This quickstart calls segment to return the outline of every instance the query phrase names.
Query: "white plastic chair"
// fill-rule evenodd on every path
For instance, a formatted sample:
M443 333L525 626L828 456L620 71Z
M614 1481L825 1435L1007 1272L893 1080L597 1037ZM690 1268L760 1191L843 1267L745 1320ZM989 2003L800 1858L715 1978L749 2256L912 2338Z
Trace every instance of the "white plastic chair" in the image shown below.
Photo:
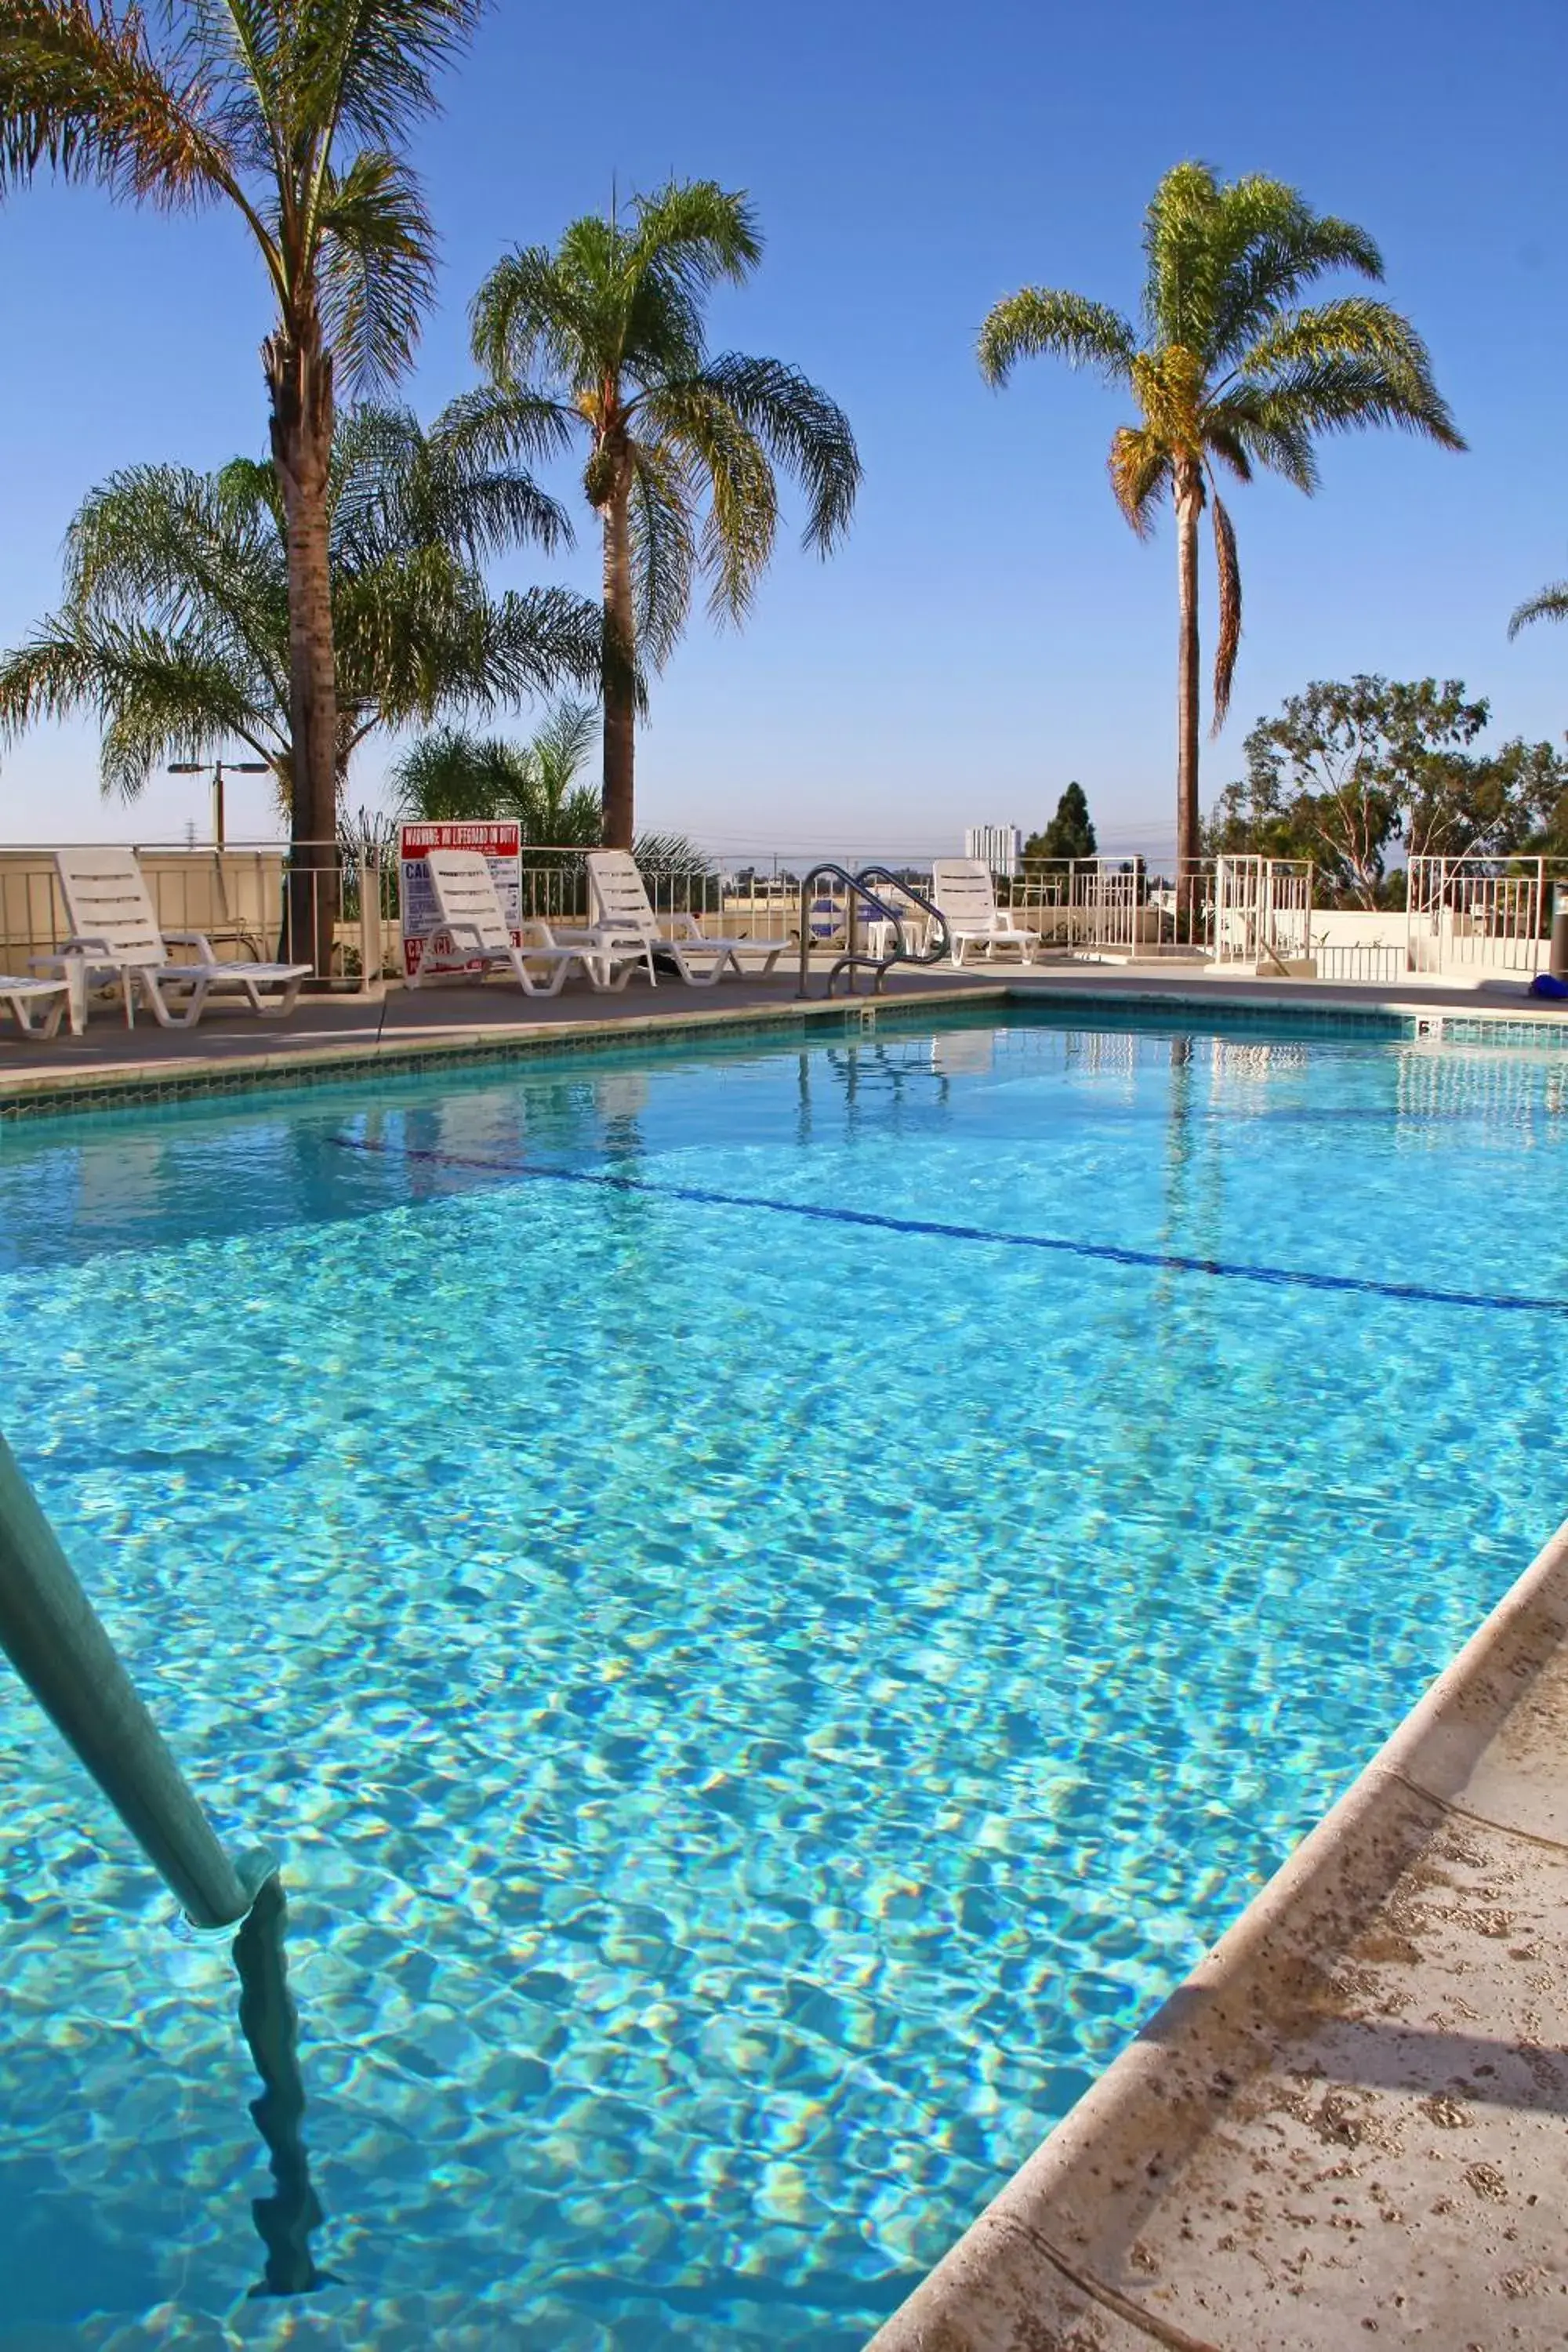
M135 993L139 988L160 1026L193 1027L215 993L238 992L258 1015L285 1015L292 1009L311 965L218 960L205 933L162 931L134 851L116 848L85 848L57 851L56 865L71 932L55 955L30 959L36 968L68 976L75 965L89 986L112 980L122 992L127 1026L133 1025ZM168 955L169 942L197 949L199 961L176 964ZM184 1005L171 1004L165 991L190 991Z
M690 986L714 985L728 967L742 977L742 954L762 958L761 975L768 975L789 942L708 937L689 911L667 917L669 929L662 930L633 856L624 851L595 851L586 856L594 912L593 939L622 950L632 949L645 965L650 982L657 985L654 960L656 950L669 954L681 979Z
M988 961L999 951L1016 951L1026 965L1034 961L1041 945L1039 933L1020 924L1010 909L997 908L991 869L983 859L950 858L934 860L932 873L932 899L948 922L952 965L963 968L969 947L982 948Z
M542 934L542 944L515 942L508 925L488 860L478 851L431 850L426 859L442 928L451 941L451 953L467 963L507 966L525 993L534 997L557 995L574 965L579 965L596 992L624 988L639 959L638 950L600 947L589 940L560 941L545 923L531 926ZM437 933L426 937L410 983L416 988L437 974L426 970ZM548 977L537 982L528 969L530 963L547 966Z
M24 1034L51 1038L58 1033L62 1016L68 1008L70 992L68 983L64 979L35 979L0 973L0 1008L8 1007L18 1027ZM35 1013L41 1017L36 1024Z

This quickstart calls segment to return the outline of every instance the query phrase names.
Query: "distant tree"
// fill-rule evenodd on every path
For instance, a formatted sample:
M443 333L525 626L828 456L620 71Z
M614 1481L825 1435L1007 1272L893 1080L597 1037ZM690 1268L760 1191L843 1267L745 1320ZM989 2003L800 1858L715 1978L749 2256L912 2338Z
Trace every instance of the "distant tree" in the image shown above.
M1390 896L1392 856L1509 854L1568 821L1568 764L1552 746L1512 740L1494 753L1474 748L1490 716L1487 701L1469 698L1459 681L1399 682L1363 674L1345 682L1316 682L1287 701L1279 716L1258 723L1245 739L1246 776L1220 795L1205 835L1210 854L1246 852L1314 861L1328 896L1372 908Z
M1203 507L1211 507L1220 606L1212 700L1216 730L1226 713L1241 625L1241 584L1235 533L1218 493L1220 469L1245 484L1258 467L1279 473L1309 494L1318 484L1313 442L1326 433L1398 425L1456 450L1465 446L1434 382L1426 348L1407 320L1382 301L1353 294L1300 307L1300 296L1330 271L1381 280L1384 264L1374 241L1354 224L1314 213L1293 188L1255 173L1226 185L1205 164L1179 163L1160 181L1146 215L1142 329L1107 306L1073 292L1031 287L996 304L982 327L978 359L988 382L1003 385L1019 359L1048 353L1095 370L1131 395L1138 420L1115 431L1110 457L1110 486L1126 520L1141 537L1149 534L1157 505L1169 494L1176 514L1179 605L1177 849L1183 862L1197 855L1199 837L1198 532Z
M1055 814L1043 831L1028 836L1022 855L1027 859L1089 859L1097 856L1097 840L1085 793L1078 781L1070 782L1060 796Z
M475 432L510 453L558 454L581 436L588 443L582 489L601 523L603 545L603 803L605 842L631 846L638 671L661 667L682 631L696 575L707 576L715 616L742 621L773 550L779 514L778 469L794 477L806 495L805 546L826 556L848 529L861 467L846 415L798 370L776 359L707 351L704 309L715 288L746 281L763 249L755 216L744 195L700 180L634 198L629 215L588 215L570 224L556 248L520 247L496 264L472 305L473 353L490 381L466 402Z

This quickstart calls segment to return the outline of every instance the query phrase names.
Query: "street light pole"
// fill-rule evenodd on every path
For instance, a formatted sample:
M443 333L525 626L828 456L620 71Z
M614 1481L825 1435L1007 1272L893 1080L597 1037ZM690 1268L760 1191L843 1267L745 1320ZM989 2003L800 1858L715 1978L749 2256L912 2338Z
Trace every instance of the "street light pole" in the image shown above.
M221 853L226 845L226 814L224 784L226 767L234 773L264 774L271 772L269 762L228 761L219 759L212 762L195 761L177 761L169 764L168 772L172 774L198 774L210 772L212 776L212 827L215 848Z

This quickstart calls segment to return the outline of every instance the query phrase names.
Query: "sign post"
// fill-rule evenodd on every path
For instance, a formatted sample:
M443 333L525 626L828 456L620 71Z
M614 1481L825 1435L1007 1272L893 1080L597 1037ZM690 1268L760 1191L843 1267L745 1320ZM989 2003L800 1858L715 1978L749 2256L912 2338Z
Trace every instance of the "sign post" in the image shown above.
M474 850L485 856L494 880L500 908L515 945L521 945L521 826L514 821L462 823L405 823L399 826L399 902L405 979L412 981L417 971L482 971L482 964L461 958L441 924L426 858L431 850Z

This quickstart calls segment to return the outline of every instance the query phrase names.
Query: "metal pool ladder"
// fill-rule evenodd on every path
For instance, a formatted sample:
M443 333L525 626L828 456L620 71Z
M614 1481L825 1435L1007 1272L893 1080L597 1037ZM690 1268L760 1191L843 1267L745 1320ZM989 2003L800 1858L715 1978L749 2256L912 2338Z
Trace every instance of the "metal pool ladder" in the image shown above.
M823 879L839 884L844 888L846 950L837 958L827 973L824 997L832 998L839 973L848 973L847 992L855 994L853 973L862 968L873 973L870 993L880 995L886 972L896 965L931 966L946 959L952 948L947 918L927 896L881 865L869 865L854 873L837 864L824 861L802 877L800 903L800 961L797 1000L810 999L811 896ZM874 919L891 925L894 945L891 952L881 957L858 951L856 941L858 911L862 903ZM907 939L904 916L899 906L879 896L878 887L893 890L928 917L928 932L925 949L918 950Z

